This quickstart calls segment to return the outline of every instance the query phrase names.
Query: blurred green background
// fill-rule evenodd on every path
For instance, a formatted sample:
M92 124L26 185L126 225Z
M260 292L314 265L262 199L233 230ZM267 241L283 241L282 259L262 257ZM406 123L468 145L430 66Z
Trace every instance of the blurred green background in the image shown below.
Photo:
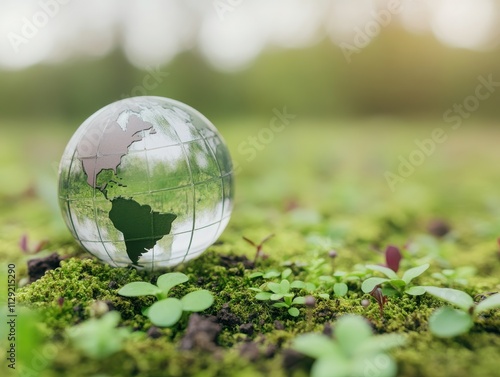
M221 0L202 2L198 1L32 0L23 2L5 1L0 4L0 123L2 134L0 141L0 197L5 205L21 195L37 192L57 212L55 183L59 158L67 141L80 124L95 111L116 100L136 95L154 95L170 97L184 102L201 111L219 128L227 141L237 167L242 169L242 179L268 180L268 194L289 197L310 196L320 203L322 186L338 183L344 171L366 189L392 191L384 174L388 171L397 173L401 156L407 159L416 147L415 140L428 139L435 128L443 128L449 141L417 171L447 172L471 157L462 151L487 153L485 143L497 122L499 112L497 87L500 80L500 0L379 1L375 0L253 1ZM259 139L278 111L293 115L283 132L274 132L268 143ZM309 163L315 184L304 185L290 161ZM238 190L245 200L256 200L245 193L251 185L239 183ZM398 188L407 186L415 177L398 182ZM252 137L261 141L259 146L251 146ZM492 82L489 88L484 87L484 80Z

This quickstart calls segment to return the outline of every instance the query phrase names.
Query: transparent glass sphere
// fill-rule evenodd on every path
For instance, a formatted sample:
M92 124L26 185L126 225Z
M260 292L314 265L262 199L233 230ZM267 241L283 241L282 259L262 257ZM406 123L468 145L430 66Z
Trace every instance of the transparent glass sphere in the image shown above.
M59 170L59 202L66 224L75 238L85 250L112 266L122 267L130 265L150 270L176 265L196 257L217 240L229 221L233 205L233 183L232 162L227 148L218 132L208 119L190 106L174 100L158 97L135 97L113 103L96 112L81 125L69 142L62 157Z

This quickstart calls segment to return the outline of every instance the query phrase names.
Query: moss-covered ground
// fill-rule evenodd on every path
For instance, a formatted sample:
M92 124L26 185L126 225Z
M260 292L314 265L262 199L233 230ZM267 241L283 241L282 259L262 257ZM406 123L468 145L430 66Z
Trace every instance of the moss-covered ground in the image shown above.
M23 124L12 123L9 131L0 141L0 164L2 179L0 190L0 250L2 290L6 288L7 263L16 264L17 303L35 311L17 318L19 345L16 375L2 361L0 375L97 377L126 376L308 376L311 362L289 352L291 340L300 332L330 332L337 318L347 312L366 316L376 333L404 333L408 342L390 352L398 364L398 376L495 376L500 368L500 309L479 317L470 333L450 339L439 339L428 331L428 317L443 303L427 295L390 298L381 316L376 300L361 291L359 282L350 282L347 296L325 300L316 295L315 307L299 306L299 317L292 317L286 311L255 299L250 287L258 287L265 280L248 278L255 271L292 269L294 279L318 283L318 277L340 271L350 272L367 263L382 263L386 245L396 245L403 251L402 270L428 262L432 267L417 280L419 284L462 289L473 296L500 291L500 254L497 240L500 236L500 173L498 169L500 131L487 124L471 124L454 131L442 124L385 119L351 122L317 121L297 118L265 144L249 162L247 137L258 136L262 126L267 127L269 120L254 120L231 128L232 122L219 124L237 163L235 208L230 224L218 242L197 259L173 269L189 275L191 281L173 289L172 294L178 298L193 289L208 289L216 296L213 306L201 314L221 326L215 341L182 351L179 347L187 329L187 316L172 328L155 329L140 310L153 302L153 298L124 298L116 293L121 286L132 281L155 282L160 273L137 272L133 269L113 269L94 260L78 247L63 225L57 209L54 166L70 133L46 124L25 136L19 131ZM90 358L68 340L68 329L109 309L121 312L121 326L131 327L139 335L126 340L122 350L106 358ZM443 128L448 138L391 190L384 175L387 170L397 174L400 156L407 158L416 148L415 139L426 140L437 126ZM46 256L55 251L64 259L60 267L27 285L27 260ZM242 237L257 241L271 234L276 234L263 246L267 258L259 259L253 270L243 256L253 259L255 251ZM27 234L30 250L41 240L49 241L38 255L23 254L18 242ZM468 274L440 281L436 272L472 266ZM2 331L2 354L6 352ZM7 320L6 313L2 312L2 324ZM337 257L328 256L335 249Z

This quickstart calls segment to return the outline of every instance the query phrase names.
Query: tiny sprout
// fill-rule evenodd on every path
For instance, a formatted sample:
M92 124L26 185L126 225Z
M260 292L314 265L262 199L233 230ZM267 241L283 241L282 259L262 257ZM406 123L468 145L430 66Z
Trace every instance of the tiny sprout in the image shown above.
M266 242L273 237L274 237L274 234L271 234L269 235L263 239L261 241L259 244L257 244L253 241L245 237L242 237L245 241L256 248L256 253L253 261L254 267L256 264L258 259L261 255L264 243Z
M22 252L26 254L34 254L38 253L43 250L46 245L47 245L48 241L46 240L39 241L34 244L30 244L28 236L27 234L23 234L19 242L19 246Z
M425 287L426 292L439 299L449 303L459 308L457 309L446 306L438 309L429 317L429 329L435 335L443 338L456 336L467 332L474 326L474 321L480 313L495 309L500 308L500 293L496 293L486 298L479 303L475 303L472 297L463 291L447 288L429 287Z
M90 357L96 359L103 359L119 351L123 348L124 341L132 336L130 328L117 328L121 318L117 311L112 311L107 313L98 319L92 318L68 330L68 336L72 341L74 346Z
M404 338L400 335L394 334L374 335L367 321L362 317L354 315L345 315L336 322L334 332L335 337L332 339L325 335L309 333L298 336L293 343L292 348L296 351L315 359L310 372L310 377L339 376L364 376L368 370L374 375L388 377L394 377L397 373L397 365L391 357L386 354L387 350L404 344Z
M377 302L379 306L380 315L382 319L383 315L384 307L387 302L387 298L386 295L385 297L381 288L377 286L370 293L370 294Z
M367 265L366 267L371 270L379 272L385 275L385 278L377 277L373 277L369 278L362 283L362 291L365 293L370 293L378 286L383 286L382 289L384 295L388 296L401 295L403 292L410 295L421 295L425 293L425 287L419 286L414 286L411 284L413 280L425 272L429 268L429 264L425 264L408 270L400 277L390 268L378 265Z
M213 304L214 299L212 294L206 290L199 290L188 293L180 299L168 297L170 289L180 284L187 282L189 278L185 274L174 272L161 275L157 280L157 286L146 282L134 282L124 285L117 293L126 297L154 296L159 300L150 307L143 310L143 313L148 316L153 324L160 327L169 327L175 325L181 318L183 312L200 312L205 310Z

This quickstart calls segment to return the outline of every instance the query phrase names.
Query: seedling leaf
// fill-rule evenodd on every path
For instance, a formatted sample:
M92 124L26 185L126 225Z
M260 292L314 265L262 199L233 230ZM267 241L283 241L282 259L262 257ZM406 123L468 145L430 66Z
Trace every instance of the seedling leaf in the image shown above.
M127 284L121 288L118 292L118 294L127 297L134 297L145 296L150 295L155 296L163 292L156 286L152 284L145 282L133 282Z
M347 294L348 290L348 286L344 283L336 283L335 285L334 283L333 289L336 296L341 297L345 296Z
M496 293L496 294L490 296L479 303L477 305L475 309L475 313L478 313L490 310L496 308L500 308L500 293Z
M454 289L446 288L441 288L429 286L430 287L425 287L426 292L442 300L457 306L464 311L468 311L474 304L473 299L466 293L462 291Z
M347 355L351 356L355 355L359 347L373 335L370 326L366 320L358 316L351 315L347 315L340 318L337 322L334 334L340 346Z
M168 327L172 326L178 322L182 315L183 307L181 301L175 298L166 298L168 299L161 300L153 304L150 308L148 315L149 318L154 325L161 327Z
M281 289L281 285L277 283L273 282L271 282L267 284L267 287L274 293L282 293Z
M398 277L396 273L391 269L387 267L378 265L366 265L366 269L367 268L371 270L376 271L383 273L386 276L391 279L398 279Z
M284 279L283 279L280 284L281 293L285 294L289 292L290 290L290 282L288 280Z
M304 297L295 297L292 302L294 304L300 305L304 305L306 301L306 298Z
M259 292L255 297L257 300L266 301L271 299L272 293L268 292Z
M422 274L428 269L430 265L429 264L425 264L420 266L412 268L406 271L403 275L402 280L403 280L408 284L414 279Z
M287 279L292 273L292 270L289 268L285 269L281 274L281 276L283 279Z
M306 287L306 283L303 282L303 281L295 280L297 281L293 281L290 285L290 288L297 289L302 289Z
M448 307L443 307L436 310L429 318L429 329L435 336L446 338L453 337L468 332L473 325L473 321L470 315L463 311Z
M263 276L265 279L269 279L273 278L281 276L279 275L281 274L277 271L273 270L264 274Z
M253 279L259 277L264 277L264 274L261 272L255 272L249 275L249 279Z
M390 285L391 285L395 288L399 290L400 290L406 286L406 284L404 280L400 279L394 279L389 281Z
M270 297L271 300L276 301L277 301L283 298L285 296L282 294L272 294Z
M390 280L386 278L371 277L373 278L369 278L362 283L362 291L365 293L370 293L376 286L388 281Z
M422 295L426 292L425 288L421 286L414 286L405 290L405 293L415 296Z
M297 308L293 307L292 307L288 309L288 312L291 316L296 317L300 314L300 312Z
M170 289L175 286L183 283L188 281L190 279L185 274L174 272L170 273L167 273L162 275L158 278L157 283L158 286L165 295L167 295Z
M212 294L207 290L198 290L189 293L181 298L182 307L183 311L198 312L205 310L210 307L213 303L214 299Z

